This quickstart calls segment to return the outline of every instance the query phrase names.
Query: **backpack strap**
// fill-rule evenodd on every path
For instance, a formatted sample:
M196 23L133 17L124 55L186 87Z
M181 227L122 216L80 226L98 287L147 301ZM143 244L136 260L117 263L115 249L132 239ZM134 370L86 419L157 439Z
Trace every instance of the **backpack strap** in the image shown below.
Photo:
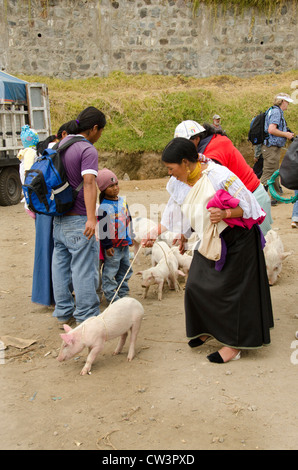
M67 142L58 147L59 143L59 142L55 144L52 148L53 149L60 153L64 151L68 148L73 144L77 142L84 141L88 142L91 146L92 145L87 139L79 135L77 135L68 140ZM77 192L77 193L82 189L84 181L82 179L82 182L73 190Z
M76 189L75 187L75 191L78 192L82 189L84 181L82 179L82 181L77 187Z
M280 107L276 105L274 105L269 108L268 109L266 112L266 116L268 115L269 111L273 109L274 108L278 108L280 113L280 121L278 126L276 127L279 129L281 124L283 120L285 121L282 111ZM286 125L286 122L285 123Z
M65 150L73 144L77 142L84 141L88 142L91 146L92 145L87 139L82 136L78 135L75 135L65 143L59 146L58 147L59 143L55 144L54 148L60 153ZM57 148L56 146L57 144Z
M280 111L280 122L278 128L279 129L282 122L283 120L285 124L285 126L287 126L283 113L283 112L279 106L278 107Z

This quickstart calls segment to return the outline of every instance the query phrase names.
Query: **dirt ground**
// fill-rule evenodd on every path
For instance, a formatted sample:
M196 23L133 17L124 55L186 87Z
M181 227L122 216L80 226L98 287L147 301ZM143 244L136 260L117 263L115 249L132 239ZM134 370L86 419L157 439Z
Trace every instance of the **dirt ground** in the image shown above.
M258 350L243 352L241 360L222 365L212 364L205 358L207 354L218 349L220 345L214 340L201 348L189 349L185 335L183 289L177 293L165 288L162 302L157 300L156 289L151 287L147 299L143 300L139 276L134 273L130 281L131 295L143 303L145 315L137 341L136 356L130 364L126 359L127 345L120 356L112 356L117 340L107 342L103 355L97 357L90 375L81 377L79 373L84 363L87 351L69 362L58 363L57 356L61 342L56 321L52 316L53 309L31 303L31 290L34 248L34 221L28 217L21 204L10 207L0 207L1 231L0 337L7 335L36 342L23 349L10 346L4 351L0 351L1 388L0 419L0 448L10 450L181 450L292 450L297 448L297 359L298 343L294 337L298 322L296 306L298 294L297 280L298 274L297 230L290 228L292 204L281 204L272 208L274 228L278 229L286 251L294 251L285 261L279 281L271 290L275 321L270 346ZM121 193L126 195L129 204L139 203L148 208L151 203L160 204L167 201L166 179L120 182ZM140 266L133 265L134 271L150 266L150 256L139 254Z

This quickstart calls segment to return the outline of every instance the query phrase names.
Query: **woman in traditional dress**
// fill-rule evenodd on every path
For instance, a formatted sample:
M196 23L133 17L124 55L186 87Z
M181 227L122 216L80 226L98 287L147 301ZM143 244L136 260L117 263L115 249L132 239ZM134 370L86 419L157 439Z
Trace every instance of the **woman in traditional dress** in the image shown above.
M255 198L238 177L227 168L210 161L202 164L198 159L198 153L193 143L187 139L178 137L172 140L163 151L162 160L168 169L169 175L173 176L167 188L171 196L163 215L159 232L166 229L177 232L180 224L180 232L189 235L189 226L199 236L199 244L195 250L185 289L186 332L190 347L202 346L210 337L217 340L223 345L218 351L207 356L210 362L223 363L240 358L241 350L259 348L270 343L270 330L273 326L273 319L270 292L263 252L264 238L259 227L266 215ZM155 240L158 232L149 234L143 243L146 247ZM215 239L208 235L209 228L217 230ZM208 245L211 240L216 240L216 249ZM185 237L181 237L181 251L185 240Z

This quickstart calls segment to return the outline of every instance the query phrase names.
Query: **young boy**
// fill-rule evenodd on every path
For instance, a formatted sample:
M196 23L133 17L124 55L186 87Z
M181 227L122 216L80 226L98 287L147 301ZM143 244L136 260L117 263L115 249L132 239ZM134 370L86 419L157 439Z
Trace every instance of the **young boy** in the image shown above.
M132 269L129 270L129 245L133 245L133 240L134 236L132 227L131 218L126 200L122 197L118 196L119 192L118 180L116 174L105 168L98 171L97 183L100 193L98 214L100 243L104 254L104 262L102 274L102 289L106 298L109 302L118 300L123 297L128 295L129 291L128 282L132 274ZM126 274L126 276L117 294L114 299L115 293L123 279Z

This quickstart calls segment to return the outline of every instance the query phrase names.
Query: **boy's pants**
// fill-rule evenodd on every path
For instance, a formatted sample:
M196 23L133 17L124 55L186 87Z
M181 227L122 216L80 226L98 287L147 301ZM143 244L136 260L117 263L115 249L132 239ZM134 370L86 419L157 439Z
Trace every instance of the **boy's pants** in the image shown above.
M105 251L103 271L102 272L102 287L106 300L110 302L113 298L118 287L122 281L130 265L129 258L129 249L128 245L123 247L114 247L114 256L107 256L106 251ZM115 298L114 297L114 301L118 300L123 297L127 296L129 292L128 281L132 274L132 270L130 269Z

